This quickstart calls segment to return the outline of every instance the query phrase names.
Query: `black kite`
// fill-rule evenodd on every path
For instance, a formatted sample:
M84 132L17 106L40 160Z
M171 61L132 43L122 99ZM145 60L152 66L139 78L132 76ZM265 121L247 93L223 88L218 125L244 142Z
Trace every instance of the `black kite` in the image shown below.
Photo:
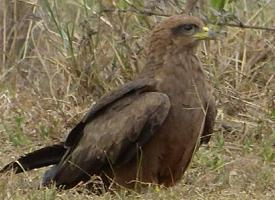
M70 188L82 181L87 182L93 174L101 177L107 187L111 180L123 186L132 187L135 180L147 183L155 183L170 186L180 179L190 162L200 136L202 137L200 142L208 142L213 129L216 111L212 90L208 83L195 53L200 40L212 38L212 33L206 28L201 20L195 17L179 15L170 17L158 24L151 33L148 49L147 61L143 70L132 82L127 83L99 100L79 123L70 132L65 142L51 146L46 147L28 154L5 166L0 172L5 172L13 168L16 173L54 164L44 175L43 184L47 185L53 182L58 186Z

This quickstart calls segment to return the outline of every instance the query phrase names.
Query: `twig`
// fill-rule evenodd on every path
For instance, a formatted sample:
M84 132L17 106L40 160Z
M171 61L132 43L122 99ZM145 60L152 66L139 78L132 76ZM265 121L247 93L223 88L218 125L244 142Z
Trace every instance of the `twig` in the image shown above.
M138 9L134 8L136 9L104 9L100 11L101 13L104 12L102 13L107 12L118 12L122 13L131 12L144 15L151 16L159 16L168 17L172 15L169 14L159 13L151 11L144 10Z
M168 17L173 15L169 14L168 14L156 12L144 10L139 9L135 8L131 8L133 9L104 9L100 11L100 13L109 12L120 12L122 13L131 12L143 15L152 16L159 16ZM266 27L260 26L248 25L241 23L241 22L237 24L235 23L218 23L208 22L211 24L215 24L221 26L226 26L239 28L248 29L266 30L269 31L275 31L275 27Z
M198 1L199 0L187 0L186 2L185 13L190 14L194 8L196 4Z
M218 23L217 25L223 26L227 26L240 28L247 29L255 29L262 30L275 31L275 27L266 27L260 26L246 25L241 23L237 24L231 23Z

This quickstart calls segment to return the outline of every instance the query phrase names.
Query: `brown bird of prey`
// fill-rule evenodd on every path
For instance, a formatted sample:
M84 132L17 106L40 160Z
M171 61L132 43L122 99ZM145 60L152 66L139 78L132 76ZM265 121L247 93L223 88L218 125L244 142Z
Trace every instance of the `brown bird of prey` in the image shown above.
M183 15L176 15L168 18L156 25L151 34L148 46L147 60L143 70L134 80L121 86L116 90L104 96L91 108L83 119L73 128L64 142L43 148L21 157L16 161L5 166L1 171L2 173L12 169L16 173L46 166L53 165L45 174L42 183L46 186L53 182L57 187L71 188L81 182L86 182L94 175L100 177L107 188L112 182L129 188L133 187L135 182L162 184L166 186L171 186L179 180L185 171L198 144L209 141L213 128L216 112L215 104L211 89L198 59L195 54L197 46L201 40L213 38L213 34L204 24L201 20L195 17Z

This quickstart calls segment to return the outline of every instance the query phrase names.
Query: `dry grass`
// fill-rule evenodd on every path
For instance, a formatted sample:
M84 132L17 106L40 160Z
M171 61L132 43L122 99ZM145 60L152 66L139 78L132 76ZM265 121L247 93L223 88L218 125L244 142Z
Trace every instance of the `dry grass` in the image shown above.
M102 94L130 79L142 68L144 61L144 44L146 40L146 34L161 17L143 15L133 12L117 12L99 13L100 8L112 9L116 8L106 0L100 5L97 1L80 0L36 1L14 1L0 0L1 23L0 42L1 50L0 67L0 121L0 166L22 154L58 140L64 136ZM200 148L181 182L174 187L166 189L153 186L146 188L140 195L133 192L119 191L114 194L107 193L99 197L84 191L78 194L75 190L65 191L57 191L53 188L37 189L42 171L40 170L17 176L10 174L0 176L0 199L151 199L275 199L275 193L275 76L275 41L274 32L246 29L228 28L226 37L213 43L202 46L199 55L216 90L217 101L219 108L215 132L209 146ZM269 26L275 25L275 1L248 1L245 0L232 4L232 8L243 22L254 25ZM179 5L172 3L177 1L168 1L164 12L173 14L180 11L185 1L178 1ZM129 1L119 0L116 7L122 9L131 7L125 2L133 2L136 7L142 7L141 1ZM152 7L156 12L160 10Z

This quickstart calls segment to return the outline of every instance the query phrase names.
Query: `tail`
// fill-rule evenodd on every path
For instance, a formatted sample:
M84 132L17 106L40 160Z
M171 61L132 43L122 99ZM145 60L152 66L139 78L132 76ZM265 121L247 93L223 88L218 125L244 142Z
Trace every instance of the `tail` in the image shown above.
M45 166L52 165L59 163L66 151L66 149L62 143L59 144L57 144L50 146L48 146L30 153L25 155L25 156L20 157L17 161L12 162L3 167L0 171L0 173L4 173L8 171L12 170L16 173L20 173L24 171L28 171L36 168L40 168Z

